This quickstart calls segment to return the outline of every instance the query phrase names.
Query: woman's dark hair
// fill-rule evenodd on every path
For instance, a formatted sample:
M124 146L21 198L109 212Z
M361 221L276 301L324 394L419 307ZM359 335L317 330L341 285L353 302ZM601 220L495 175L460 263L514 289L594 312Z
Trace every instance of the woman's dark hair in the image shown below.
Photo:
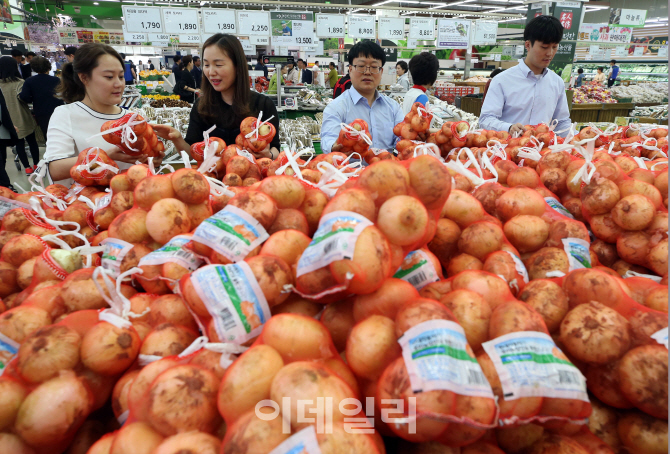
M46 58L39 56L34 56L30 63L30 66L32 70L39 74L45 74L49 72L51 68L51 63Z
M61 82L56 91L66 103L70 103L83 100L86 94L86 89L80 77L83 73L90 78L93 70L98 66L100 57L104 55L110 55L118 60L122 68L125 68L123 59L115 49L108 45L96 43L89 43L83 45L76 50L73 63L67 63L62 67Z
M601 71L599 72L604 72L604 67L600 66L602 67L597 67L597 70Z
M236 36L228 34L215 34L206 40L203 45L201 54L204 58L204 52L207 47L215 45L232 61L236 71L232 109L236 117L235 122L239 123L250 114L249 104L251 95L246 57L240 41ZM201 84L201 95L198 102L198 113L209 122L213 124L220 123L224 109L224 102L221 94L213 88L207 77L203 77Z
M414 84L419 85L433 85L437 79L437 75L439 68L439 62L436 56L429 52L423 52L413 56L408 65Z
M396 63L396 67L399 66L400 66L402 70L406 73L408 70L408 64L404 61L399 61Z
M193 60L192 56L188 55L184 56L179 64L179 68L180 70L184 70L188 65L188 64L192 62Z
M21 80L21 75L18 68L17 61L12 57L8 56L4 56L0 58L0 79L4 82L10 82L14 81Z
M381 61L382 67L386 62L386 55L381 47L373 41L360 41L352 46L348 53L347 57L349 65L353 65L353 61L357 58L363 56L367 58L372 58Z
M504 71L504 69L498 68L497 68L493 70L489 76L489 78L493 78L499 74Z
M581 74L585 71L581 68L579 68L577 71L578 74Z
M530 41L531 45L534 45L535 41L539 41L545 44L556 44L561 42L564 28L558 19L552 16L544 15L540 15L529 22L524 29L524 41Z

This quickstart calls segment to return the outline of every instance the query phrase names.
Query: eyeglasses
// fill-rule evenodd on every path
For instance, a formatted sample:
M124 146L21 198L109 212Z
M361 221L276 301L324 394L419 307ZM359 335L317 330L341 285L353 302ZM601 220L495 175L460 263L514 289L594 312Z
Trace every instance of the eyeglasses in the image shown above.
M377 74L381 72L382 68L383 67L377 66L355 65L351 65L357 72L361 73L365 73L367 68L368 71L369 69L370 74Z

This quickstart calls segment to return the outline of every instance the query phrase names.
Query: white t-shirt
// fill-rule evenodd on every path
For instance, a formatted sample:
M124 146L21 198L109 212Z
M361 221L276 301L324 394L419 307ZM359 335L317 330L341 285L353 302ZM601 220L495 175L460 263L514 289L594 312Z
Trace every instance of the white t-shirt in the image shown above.
M75 157L83 150L90 147L98 147L104 150L111 149L113 145L104 140L100 134L92 138L90 137L100 133L102 125L108 120L118 120L128 113L124 110L117 114L103 114L93 110L81 102L76 102L56 107L49 123L46 148L43 160L47 163L67 158ZM47 168L47 175L51 183L58 183L69 187L72 183L71 179L56 181L52 180ZM131 164L116 162L120 169L130 168Z

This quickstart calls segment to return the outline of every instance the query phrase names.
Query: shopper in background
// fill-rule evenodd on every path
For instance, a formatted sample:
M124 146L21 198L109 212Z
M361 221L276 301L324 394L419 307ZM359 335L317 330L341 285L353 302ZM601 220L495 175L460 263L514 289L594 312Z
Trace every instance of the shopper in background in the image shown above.
M34 74L31 68L30 64L32 60L36 55L34 52L27 52L25 56L25 64L21 65L20 70L21 68L21 74L23 79L26 80L32 76Z
M294 83L298 83L296 82L298 75L298 71L294 64L292 63L287 63L288 71L286 78L286 81L289 82Z
M405 91L408 91L409 89L408 64L404 61L399 61L396 65L397 83L401 85Z
M619 68L616 64L616 60L611 60L610 65L610 70L608 76L608 83L607 81L608 88L611 88L614 84L618 76L619 72Z
M269 82L268 91L267 89L267 94L277 94L277 72L279 71L275 70ZM284 64L281 68L281 72L282 78L281 80L283 84L288 73L288 65Z
M257 62L255 66L254 70L258 71L262 71L264 72L264 76L267 80L268 76L268 69L266 65L264 64L263 59L263 54L258 54ZM283 70L283 65L282 68Z
M22 61L24 58L22 51L18 49L12 49L11 52L11 57L16 61L18 70L20 75L23 73L21 71Z
M38 125L46 139L48 127L50 118L57 107L63 104L62 100L56 98L55 91L60 82L60 78L49 75L50 66L50 62L46 59L42 57L36 57L31 60L31 68L37 75L26 80L21 91L19 96L24 102L33 104L33 113Z
M330 61L329 65L329 69L330 69L328 77L329 85L332 90L336 85L338 80L338 74L335 63Z
M180 62L182 57L179 55L175 55L173 58L174 63L171 69L171 70L175 75L175 81L176 81L178 77L178 73L180 72L179 67Z
M193 59L190 55L186 55L181 60L179 66L180 76L174 88L174 93L179 95L180 99L193 104L195 97L195 93L197 92L195 80L191 72L194 66L193 63Z
M356 119L362 119L367 122L372 133L372 147L380 149L391 150L398 139L393 133L393 129L396 124L402 122L404 118L400 105L396 102L378 92L377 87L380 83L386 58L384 51L379 45L371 41L363 41L355 44L348 53L348 58L352 86L344 93L327 105L324 111L321 136L322 151L328 154L339 135L342 123L350 123Z
M43 158L46 167L45 171L51 183L59 183L68 186L72 183L70 176L70 169L76 162L78 153L90 147L100 147L116 162L120 169L127 169L137 161L146 162L147 155L133 156L125 154L117 147L105 141L100 133L101 128L106 121L121 119L127 111L119 107L124 90L125 72L124 59L109 45L88 43L81 46L77 51L73 63L64 64L61 77L61 83L57 90L66 104L56 108L49 123L46 151ZM41 167L38 171L43 175Z
M150 59L149 62L149 70L151 71L155 70L155 67L152 61Z
M602 86L607 78L607 76L604 72L605 67L597 67L597 72L593 80L593 84Z
M298 72L298 83L312 84L313 80L313 72L308 69L304 60L300 59L298 61L299 74Z
M576 79L574 84L574 88L578 88L582 86L584 77L584 70L581 68L580 67L577 71L578 75Z
M124 53L120 53L121 58L124 62L124 76L125 84L128 85L132 85L134 81L135 77L135 75L132 68L132 62L128 61L126 61L126 56Z
M217 126L208 136L221 138L228 144L233 144L240 131L240 124L246 117L258 117L262 111L262 120L267 120L276 127L277 133L271 143L259 153L251 153L257 158L265 157L275 159L279 154L279 120L277 110L271 98L249 89L249 76L245 55L241 44L237 36L226 34L216 34L207 39L202 48L203 74L201 93L191 109L190 120L186 136L182 137L179 131L167 125L152 125L157 135L173 142L177 150L190 152L190 145L203 140L203 133L212 127Z
M487 93L493 78L504 71L504 69L499 68L495 68L489 75L489 79L486 83L483 94L483 99L485 99Z
M347 74L338 80L333 90L333 99L338 97L351 87L351 81L350 74L351 68L350 65L347 69Z
M27 104L18 99L25 81L21 78L14 58L8 56L0 57L0 88L5 98L8 110L19 139L16 145L16 151L25 169L26 174L30 175L37 167L39 160L39 148L36 139L35 132L36 124ZM26 154L24 139L28 142L33 163L31 167Z
M507 131L513 135L523 133L527 124L551 123L555 119L559 122L555 131L564 136L568 133L570 122L570 117L563 79L548 68L558 49L563 33L563 27L557 18L541 14L528 23L524 30L524 38L527 57L518 60L518 65L503 72L492 80L482 107L479 124L482 129L501 131Z
M190 71L192 76L195 82L195 89L199 89L201 84L202 72L201 65L201 61L199 56L193 56L193 67Z
M437 79L439 67L439 62L436 56L429 52L423 52L413 56L409 63L409 69L414 83L413 87L409 89L405 96L403 106L403 114L405 115L410 112L415 102L420 102L424 107L428 103L429 99L426 93L433 85Z
M7 152L7 148L15 145L19 140L6 104L4 97L0 90L0 186L6 187L15 192L16 192L15 188L12 186L8 175L6 171Z
M74 56L77 50L77 47L73 46L68 46L70 47L65 48L64 53L66 57L67 61L67 62L72 63L74 59Z

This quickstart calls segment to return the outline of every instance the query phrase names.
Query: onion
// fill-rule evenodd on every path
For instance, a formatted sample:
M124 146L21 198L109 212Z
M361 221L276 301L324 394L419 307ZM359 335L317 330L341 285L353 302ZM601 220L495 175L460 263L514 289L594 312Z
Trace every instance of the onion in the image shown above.
M21 304L25 307L33 307L43 309L48 313L52 320L58 318L66 312L66 308L63 300L61 296L62 287L59 285L53 285L51 280L35 286L33 293L26 298ZM38 289L42 284L51 284L49 285Z
M23 441L19 436L9 433L0 433L0 446L2 449L3 454L36 454L35 450Z
M348 338L346 346L346 356L348 365L357 376L371 380L376 380L393 360L400 356L402 352L397 340L394 321L381 315L372 315L354 326Z
M483 262L476 258L468 254L461 254L452 258L448 263L446 267L447 277L453 277L464 271L473 270L479 270L483 269Z
M227 429L227 434L222 446L221 453L238 453L242 454L263 453L269 453L276 447L291 435L283 430L283 421L281 417L262 419L259 418L253 409L243 415L231 425ZM263 407L258 411L269 416L273 411L270 407Z
M10 239L2 248L2 252L0 256L2 260L11 264L16 267L19 267L22 263L31 258L39 256L47 247L44 241L33 235L25 235L25 234Z
M666 453L668 445L668 424L666 420L661 420L650 416L640 412L629 412L621 416L617 426L618 430L618 434L624 446L632 452L643 454L651 454Z
M358 181L358 185L370 192L375 203L379 206L392 197L399 195L405 195L409 193L410 177L408 170L401 164L395 161L385 160L368 167L362 173Z
M458 247L461 253L464 253L474 257L483 262L488 254L499 250L502 246L505 236L502 229L498 226L492 223L486 222L478 222L469 226L462 231L461 236L458 242Z
M18 382L7 378L0 378L0 431L7 429L13 424L19 409L25 397L28 393L27 389ZM4 446L0 441L0 447Z
M94 444L98 440L107 432L106 426L100 421L92 419L87 419L82 425L77 432L73 440L68 449L67 454L88 454L90 449Z
M141 370L135 370L126 373L117 381L112 392L111 404L114 415L117 419L126 411L129 409L128 402L128 396L132 385L134 381L139 374Z
M5 298L8 296L21 290L18 284L17 279L18 272L16 267L4 262L0 262L0 298Z
M668 412L668 353L665 347L657 344L637 347L627 352L619 362L618 369L620 380L620 388L625 397L638 408L655 417L663 419L667 418Z
M559 329L562 320L569 310L567 297L559 285L549 280L538 279L532 281L527 284L519 295L519 299L525 302L538 313L541 315L550 333L553 333Z
M170 198L164 198L154 203L146 217L146 229L150 236L156 241L161 244L165 244L172 238L177 235L190 232L191 226L191 222L186 205L178 199Z
M391 278L387 278L380 288L373 293L355 296L353 307L353 317L357 323L372 315L381 315L394 319L398 311L405 303L418 297L418 292L410 283L401 279ZM321 318L322 322L328 326L324 319L332 304L327 306Z
M163 437L144 422L135 422L124 425L114 438L109 454L126 454L130 453L137 454L152 454L157 447L162 443Z
M395 321L396 336L399 338L409 329L423 322L430 320L446 320L458 322L451 311L441 304L433 300L422 298L418 298L406 304L397 314Z
M20 408L16 419L15 428L17 434L32 446L41 447L53 446L68 440L74 435L91 410L92 395L83 382L72 373L64 373L41 384L26 397Z
M146 415L148 403L146 398L150 386L156 377L166 370L177 365L177 362L171 359L163 359L149 363L144 367L133 381L128 394L128 407L132 409L134 417L138 420L144 421L147 417Z
M312 318L294 314L280 314L272 317L265 325L262 333L263 343L272 347L279 353L285 362L326 359L334 355L330 336L326 328L320 323Z
M164 357L177 355L189 346L197 337L196 332L188 328L168 323L164 323L154 328L152 332L147 335L142 344L140 354L161 356Z
M16 280L18 285L22 290L28 288L31 284L33 280L35 265L38 258L34 257L22 263L18 269L16 275Z
M130 243L141 243L150 239L146 224L147 212L139 208L134 208L118 215L110 225L108 230L110 238L117 238Z
M216 403L216 397L219 384L214 374L208 371L192 365L179 365L167 370L159 375L152 384L148 394L147 421L160 433L166 436L190 430L198 430L210 433L216 429L218 415Z
M488 339L489 324L492 312L490 307L486 300L478 294L472 291L463 289L458 289L447 294L439 300L449 309L450 309L464 330L467 341L471 348L476 351L480 348L482 343Z
M612 211L612 219L619 227L625 230L642 230L648 227L653 220L656 210L653 204L648 198L643 195L638 194L634 194L622 198L615 206Z
M402 246L407 246L415 244L424 236L428 223L428 213L426 209L420 201L413 197L405 195L397 195L386 200L380 207L377 220L377 225L390 242Z
M338 352L343 352L346 347L346 342L355 323L353 311L354 302L350 298L338 301L326 305L319 319L326 328L330 334L334 345Z
M26 338L19 349L18 354L17 368L22 377L28 381L34 383L42 382L58 375L59 371L73 369L79 362L79 351L82 337L73 329L63 325L52 325L38 330Z
M101 321L90 329L82 339L81 348L81 360L84 365L93 371L100 374L110 376L119 374L126 370L135 360L139 352L141 342L139 336L133 327L121 328L105 321Z
M6 336L20 344L32 333L38 329L42 328L52 323L50 315L43 309L37 307L27 306L18 306L5 312L0 315L0 332Z
M221 447L221 441L214 436L206 433L194 431L182 433L167 438L157 447L153 454L219 454Z
M163 175L151 175L139 182L135 188L133 195L135 203L138 207L146 210L150 210L154 204L160 200L175 197L175 193L171 179L171 176Z
M188 309L183 299L179 295L169 294L158 297L151 303L148 322L153 326L157 326L164 323L171 323L176 325L180 325L195 331L197 330L197 325L195 320Z

